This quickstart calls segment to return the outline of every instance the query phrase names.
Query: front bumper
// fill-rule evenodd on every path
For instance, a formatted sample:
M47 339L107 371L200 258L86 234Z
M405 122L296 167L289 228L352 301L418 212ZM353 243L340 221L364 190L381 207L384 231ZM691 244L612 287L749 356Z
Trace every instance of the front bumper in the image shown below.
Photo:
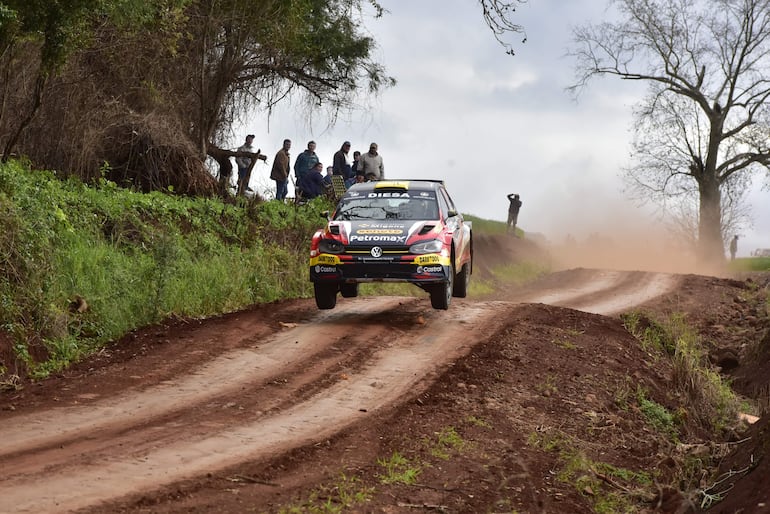
M310 280L314 282L399 282L422 283L439 283L450 280L451 267L449 259L436 254L420 255L406 255L376 258L346 255L321 254L310 259Z

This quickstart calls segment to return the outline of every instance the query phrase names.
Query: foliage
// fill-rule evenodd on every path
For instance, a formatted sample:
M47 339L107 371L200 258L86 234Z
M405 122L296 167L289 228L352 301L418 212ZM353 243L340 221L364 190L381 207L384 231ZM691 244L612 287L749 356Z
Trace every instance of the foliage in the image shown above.
M736 229L729 215L740 214L739 206L753 174L770 166L770 150L766 144L770 125L770 110L765 106L770 90L766 77L770 69L770 4L762 0L719 0L712 2L683 2L676 0L621 0L613 3L619 10L619 21L581 27L575 30L577 83L570 88L577 93L594 77L606 75L645 82L649 94L636 109L637 116L634 164L626 171L630 187L640 198L658 201L665 207L668 203L698 198L698 253L702 263L715 264L724 261L724 232Z
M674 441L678 439L678 432L676 418L671 412L662 405L649 398L643 388L639 387L636 394L636 398L640 410L649 424L654 428Z
M32 373L43 374L62 367L131 330L171 316L208 316L286 297L310 296L305 249L314 230L323 224L320 212L329 206L320 201L299 207L277 202L261 203L256 201L244 206L229 205L217 200L176 197L158 192L144 194L127 191L104 179L97 187L89 187L77 180L60 181L52 173L34 172L21 163L12 161L0 166L0 307L1 326L16 339L16 353ZM36 358L39 345L46 351Z
M637 312L624 315L624 322L628 330L639 339L644 348L650 351L660 351L670 359L672 366L672 385L681 402L677 415L687 416L692 423L706 430L717 434L732 426L737 416L740 402L728 384L716 370L712 368L706 356L704 346L695 330L688 326L683 315L674 315L662 321L656 321L645 315Z

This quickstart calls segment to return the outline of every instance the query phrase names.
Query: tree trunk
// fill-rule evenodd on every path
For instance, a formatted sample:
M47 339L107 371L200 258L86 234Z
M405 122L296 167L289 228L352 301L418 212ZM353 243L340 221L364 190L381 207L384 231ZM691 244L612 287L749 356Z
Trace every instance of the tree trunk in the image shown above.
M699 266L721 266L724 262L724 245L722 240L721 221L721 198L719 184L714 174L706 174L699 182L699 216L697 258Z
M33 103L28 114L19 124L16 130L9 139L4 150L1 158L2 162L6 162L10 157L23 132L35 117L42 103L44 89L47 82L48 76L41 71L36 79Z

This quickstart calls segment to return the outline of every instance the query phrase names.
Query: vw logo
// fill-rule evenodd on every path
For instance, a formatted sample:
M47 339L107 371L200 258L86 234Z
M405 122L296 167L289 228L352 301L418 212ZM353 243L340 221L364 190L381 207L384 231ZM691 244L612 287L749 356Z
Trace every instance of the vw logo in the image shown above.
M381 247L376 246L372 248L370 252L372 256L373 257L377 258L381 257L383 252Z

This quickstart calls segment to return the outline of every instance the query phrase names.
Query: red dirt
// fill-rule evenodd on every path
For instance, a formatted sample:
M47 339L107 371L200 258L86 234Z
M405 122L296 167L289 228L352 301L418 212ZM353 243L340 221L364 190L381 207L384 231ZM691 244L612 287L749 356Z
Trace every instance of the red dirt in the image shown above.
M206 320L173 320L134 332L63 374L35 384L22 379L19 390L0 392L0 512L239 512L320 511L324 502L341 506L346 494L369 490L369 499L341 510L351 512L591 512L609 491L634 498L632 485L595 468L570 478L564 456L576 450L592 461L655 475L656 483L669 484L686 457L649 426L641 412L621 401L642 386L659 405L673 406L670 364L653 358L626 330L617 313L636 308L661 316L681 312L709 346L712 361L729 371L739 392L767 404L770 361L766 307L758 303L766 279L740 280L650 272L605 271L580 268L551 274L535 283L485 298L456 299L448 312L431 310L428 298L367 297L341 300L334 311L317 311L312 300L284 301ZM713 512L770 512L767 463L762 448L770 447L766 416L752 427L738 424L729 432L721 472L745 470L711 490L708 477L696 477L677 488L661 487L645 504L648 511L685 512L701 505L703 489L715 494L733 485ZM501 262L549 258L543 251L523 240L480 238L476 240L476 278L488 278L491 268ZM383 484L384 465L396 452L421 470L414 485ZM694 448L712 443L693 430L680 434L681 442ZM9 341L0 341L0 355L7 363Z

